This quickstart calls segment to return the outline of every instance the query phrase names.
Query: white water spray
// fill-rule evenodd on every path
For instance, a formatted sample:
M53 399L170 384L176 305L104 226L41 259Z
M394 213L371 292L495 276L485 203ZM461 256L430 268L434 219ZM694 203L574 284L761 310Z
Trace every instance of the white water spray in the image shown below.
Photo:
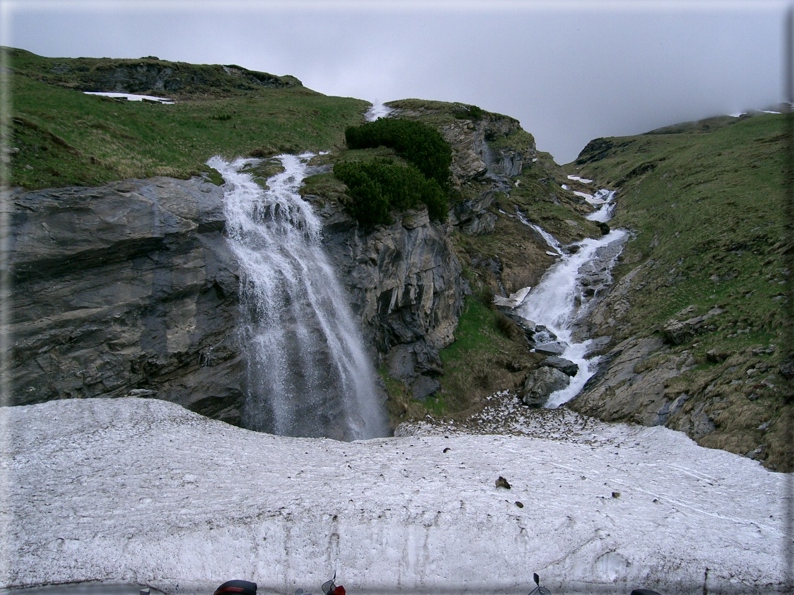
M371 122L381 118L389 117L387 116L394 110L377 100L371 105L371 106L365 114L365 121Z
M596 369L598 357L587 359L591 340L577 342L573 336L574 324L584 316L589 302L595 295L600 287L604 287L611 282L610 272L627 236L626 230L614 230L598 239L586 239L575 244L578 248L575 252L566 254L546 272L538 285L527 296L516 310L517 314L547 328L557 339L549 338L549 343L557 343L562 349L561 357L578 364L578 371L567 387L551 394L545 406L549 408L555 408L577 396ZM605 222L612 216L614 191L600 191L596 194L602 202L599 209L587 217L591 220ZM548 234L533 224L526 222L541 233L549 245L559 251L559 244L552 237L553 243L547 238ZM597 285L585 286L584 279L595 280Z
M388 434L384 411L378 400L373 367L366 354L346 296L321 245L321 222L297 191L306 174L307 162L314 155L307 153L299 156L283 155L278 157L286 170L268 179L268 191L261 188L243 168L258 160L238 159L230 163L216 156L207 163L220 172L226 181L224 205L229 242L240 263L241 277L240 295L242 315L240 331L247 359L248 381L242 424L250 429L282 435L337 438L348 440L384 436Z

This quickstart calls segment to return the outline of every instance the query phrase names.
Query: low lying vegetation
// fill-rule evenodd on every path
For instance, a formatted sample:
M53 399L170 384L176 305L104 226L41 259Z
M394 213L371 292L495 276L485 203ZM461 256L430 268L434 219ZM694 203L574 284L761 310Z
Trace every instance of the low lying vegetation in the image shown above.
M382 118L362 125L349 127L345 130L345 138L348 148L353 149L375 148L382 146L393 148L397 154L415 166L429 179L433 179L443 188L447 187L450 174L449 170L452 160L452 152L449 145L437 130L423 123L408 120Z
M411 165L402 165L386 158L378 158L365 162L347 162L339 163L334 166L334 175L346 184L352 201L347 205L347 209L363 228L370 229L377 225L392 223L391 210L402 211L415 208L422 204L426 206L431 220L442 221L447 217L448 206L445 193L434 179L428 179L416 168Z
M392 222L392 210L402 211L425 205L432 220L440 222L446 219L448 212L448 180L452 154L450 146L435 129L420 122L395 119L380 119L360 126L349 126L345 131L346 144L350 152L365 150L360 160L344 160L335 164L334 175L348 186L347 210L365 230ZM366 150L377 150L382 148L391 149L400 160L375 154L367 154Z
M332 150L344 147L344 129L361 122L368 103L357 99L324 96L299 85L273 86L251 84L242 88L235 87L238 77L228 75L218 67L230 87L220 93L212 81L203 86L196 82L190 93L173 105L126 101L88 95L65 83L80 64L69 60L44 58L19 50L6 49L12 71L9 77L13 108L9 129L10 185L31 189L74 185L93 186L115 180L163 175L182 178L209 172L204 162L217 153L229 158L243 155L266 157L285 152ZM189 66L157 61L175 71L184 71ZM96 91L116 91L120 89L91 87ZM170 96L167 86L158 95Z

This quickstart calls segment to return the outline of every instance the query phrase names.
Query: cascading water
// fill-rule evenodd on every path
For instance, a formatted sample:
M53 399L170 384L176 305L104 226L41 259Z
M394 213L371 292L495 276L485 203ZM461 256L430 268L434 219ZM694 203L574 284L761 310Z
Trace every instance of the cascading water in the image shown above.
M384 118L388 116L393 110L393 109L376 100L367 111L365 114L365 120L369 122L375 121L380 118Z
M545 407L555 408L576 396L595 371L598 358L587 358L591 340L577 342L574 336L575 323L584 315L588 303L595 295L600 287L605 287L611 280L609 273L628 235L625 230L613 230L598 239L586 239L575 244L576 250L563 255L549 270L515 310L516 314L546 328L549 332L541 332L536 335L537 350L543 350L542 342L547 342L551 352L560 352L560 356L578 365L578 371L566 388L551 393ZM610 218L613 207L614 191L598 191L601 207L586 218L604 222ZM556 240L550 241L544 231L543 237L556 251L559 245Z
M285 171L267 179L269 190L263 190L243 168L259 160L238 159L230 163L216 156L207 163L220 172L226 182L224 204L229 242L240 263L241 275L240 295L242 316L240 331L247 359L247 394L242 416L243 427L281 435L332 438L350 440L386 436L388 432L385 413L377 395L374 369L366 353L347 298L321 245L321 223L308 204L297 193L312 154L278 156Z

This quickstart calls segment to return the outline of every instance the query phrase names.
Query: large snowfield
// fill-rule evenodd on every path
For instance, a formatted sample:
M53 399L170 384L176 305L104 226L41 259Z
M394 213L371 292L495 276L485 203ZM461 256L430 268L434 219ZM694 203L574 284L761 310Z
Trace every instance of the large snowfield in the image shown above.
M552 593L627 593L641 586L664 593L768 593L782 590L785 579L785 475L768 471L754 461L722 451L701 448L684 435L670 430L600 423L563 409L539 411L530 416L501 408L499 421L484 413L480 433L498 421L508 433L502 435L467 433L466 429L427 423L399 429L403 436L355 442L281 437L244 430L199 416L166 401L131 399L64 400L0 410L0 428L6 438L1 458L7 494L3 497L0 586L19 587L91 581L132 585L146 585L171 593L210 593L223 581L235 578L256 581L260 593L292 593L298 586L314 594L334 572L350 594L411 592L528 594L535 571ZM495 485L499 476L508 481L510 489Z

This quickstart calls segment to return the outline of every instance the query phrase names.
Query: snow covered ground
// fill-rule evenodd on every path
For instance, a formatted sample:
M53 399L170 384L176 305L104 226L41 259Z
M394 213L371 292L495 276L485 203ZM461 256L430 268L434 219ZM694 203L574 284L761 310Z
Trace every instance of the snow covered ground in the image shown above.
M776 592L784 580L783 552L785 537L782 499L786 476L765 471L757 462L721 451L700 448L684 435L667 429L604 424L561 409L530 412L507 393L495 396L477 420L454 426L429 422L399 429L399 437L348 443L260 434L206 419L168 402L142 399L60 400L32 406L0 409L0 427L8 430L1 461L7 490L1 513L0 587L91 581L149 585L170 593L210 593L223 581L237 577L258 582L260 593L291 593L298 587L315 593L334 572L351 595L405 591L528 594L535 571L552 593L627 593L640 585L663 593ZM512 488L496 487L500 475Z
M172 104L176 103L172 99L146 95L145 95L111 92L84 92L85 94L103 96L113 98L122 98L131 101L148 101L165 104Z

